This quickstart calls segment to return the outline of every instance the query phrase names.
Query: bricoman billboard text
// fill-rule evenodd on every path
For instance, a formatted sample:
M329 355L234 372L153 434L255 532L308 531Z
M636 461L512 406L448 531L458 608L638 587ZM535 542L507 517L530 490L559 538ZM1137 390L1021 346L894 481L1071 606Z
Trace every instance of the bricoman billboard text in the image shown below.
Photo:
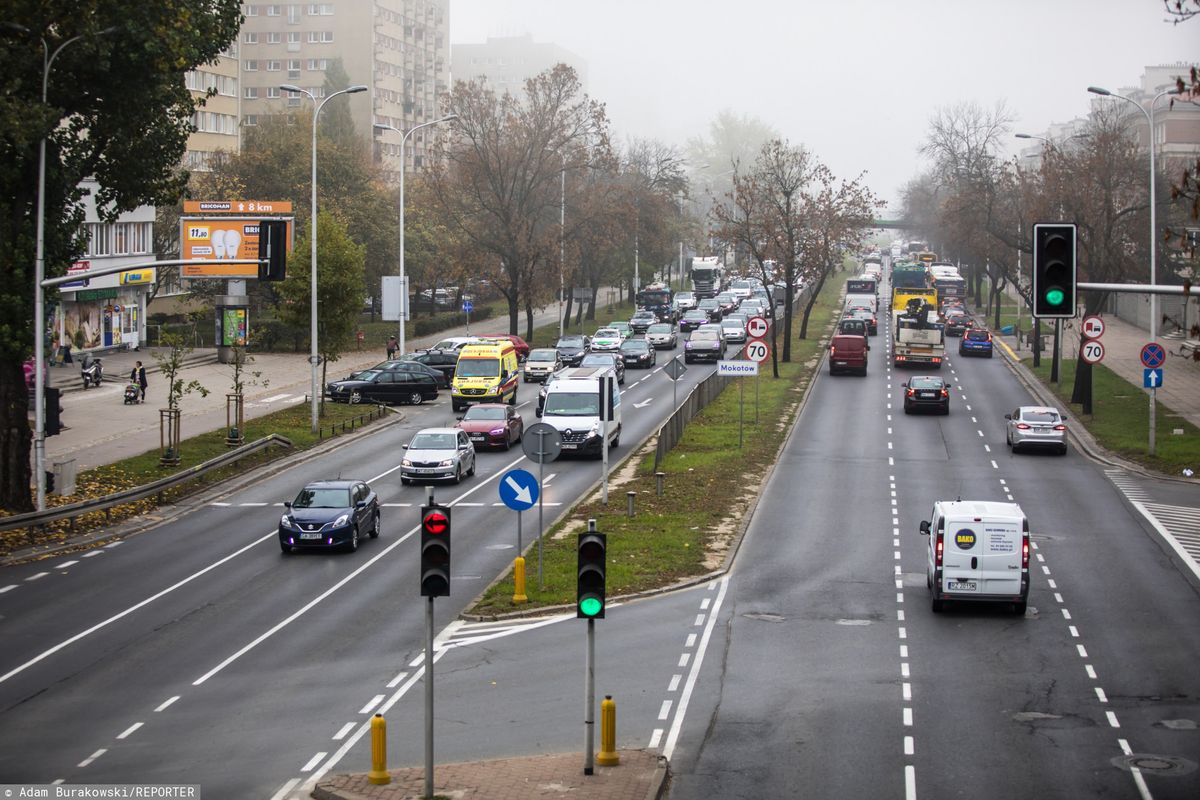
M230 264L221 262L229 260L258 259L259 229L260 218L231 218L215 219L181 218L181 258L188 260L212 260L212 264L181 265L181 278L224 278L237 279L258 277L258 267L254 264ZM292 249L292 220L288 218L288 251Z

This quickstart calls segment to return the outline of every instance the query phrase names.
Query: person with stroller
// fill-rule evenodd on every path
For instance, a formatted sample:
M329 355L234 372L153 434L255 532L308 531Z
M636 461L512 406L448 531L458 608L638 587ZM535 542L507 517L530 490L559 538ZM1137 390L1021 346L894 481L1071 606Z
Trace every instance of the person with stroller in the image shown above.
M139 390L139 402L144 402L146 391L148 385L145 368L140 360L137 361L130 374L130 383L137 386Z

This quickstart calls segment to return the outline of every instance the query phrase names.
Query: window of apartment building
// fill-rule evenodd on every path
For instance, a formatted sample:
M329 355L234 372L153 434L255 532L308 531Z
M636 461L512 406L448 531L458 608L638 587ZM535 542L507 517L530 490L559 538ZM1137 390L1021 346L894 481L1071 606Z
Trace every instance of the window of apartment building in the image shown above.
M259 95L258 92L258 87L245 86L243 95L244 99L257 99Z
M307 64L307 69L310 71L323 71L327 70L328 60L323 58L321 59L308 59Z
M246 31L243 36L243 42L247 44L257 44L259 40L256 32Z
M277 44L282 42L282 34L279 32L267 32L267 44Z
M254 114L248 114L243 117L243 125L250 127L257 126L258 122L258 115Z
M89 236L88 255L93 256L101 256L110 255L112 251L111 240L111 230L109 225L102 223L88 223L87 225Z
M254 71L258 71L258 60L247 60L243 62L243 67L245 71L250 72Z
M275 86L267 87L267 97L270 99L276 99L281 97L281 91L279 87Z
M266 8L267 12L267 16L272 17L276 17L281 16L281 5L267 5Z
M301 41L301 36L300 32L294 31L288 31L287 34L287 44L299 44Z
M334 14L334 8L333 4L309 4L307 12L309 16L329 16Z
M113 252L117 255L124 255L129 253L128 231L129 223L115 223L113 226Z
M302 7L298 4L291 4L287 6L287 15L289 24L300 24Z
M282 62L279 60L268 60L267 63L267 71L280 71L282 67Z
M152 230L153 222L144 222L130 223L130 242L131 252L137 254L144 254L152 252L152 243L153 237ZM206 166L211 153L204 152Z
M259 16L259 6L255 5L248 4L244 6L244 12L247 17L254 17Z
M334 41L334 35L332 31L308 31L308 43L330 43Z
M302 67L302 63L301 59L287 59L287 68L289 72L294 71L299 71Z

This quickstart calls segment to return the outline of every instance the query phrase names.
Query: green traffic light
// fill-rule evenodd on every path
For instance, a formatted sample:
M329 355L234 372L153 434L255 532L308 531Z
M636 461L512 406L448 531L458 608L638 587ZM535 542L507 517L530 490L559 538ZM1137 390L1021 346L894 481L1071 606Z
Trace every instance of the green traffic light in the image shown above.
M1044 296L1047 303L1052 306L1061 306L1065 300L1065 293L1062 289L1055 287L1046 291Z
M600 613L603 605L601 599L594 597L587 597L580 601L579 606L580 611L587 617L593 617Z

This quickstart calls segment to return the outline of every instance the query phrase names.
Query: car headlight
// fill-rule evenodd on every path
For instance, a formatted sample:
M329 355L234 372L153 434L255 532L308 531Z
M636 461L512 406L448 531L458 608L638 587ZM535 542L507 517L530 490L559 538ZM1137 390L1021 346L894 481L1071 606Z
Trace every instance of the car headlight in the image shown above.
M340 516L333 522L333 527L338 527L344 525L348 523L350 519L350 514L347 513Z
M292 528L295 524L290 515L285 514L281 517L280 524L281 526L287 528Z
M693 347L693 343L689 340L689 341L685 343L685 349L690 349Z
M505 428L495 428L490 431L490 434L494 436L501 435L505 433Z
M439 467L446 467L451 466L455 463L453 459L447 459L439 462Z
M599 435L600 426L600 422L594 422L589 432L589 437L594 437Z
M413 462L409 459L405 458L406 459L402 459L402 466L407 467L411 467Z

